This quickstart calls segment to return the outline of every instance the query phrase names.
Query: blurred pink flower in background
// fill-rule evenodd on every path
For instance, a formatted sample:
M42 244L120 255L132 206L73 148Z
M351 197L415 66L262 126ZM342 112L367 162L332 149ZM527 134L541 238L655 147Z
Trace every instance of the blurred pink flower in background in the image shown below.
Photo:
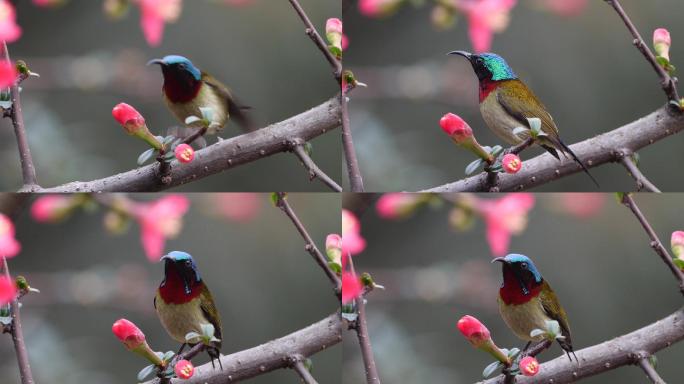
M16 296L18 292L15 282L11 279L3 275L4 276L0 276L0 305L4 305L8 303L13 300Z
M164 249L165 242L167 238L172 238L178 235L182 227L182 219L189 207L189 201L185 196L179 195L168 195L150 203L142 203L137 206L135 210L136 216L140 223L141 227L141 239L145 253L148 259L153 262L159 261Z
M3 59L0 63L0 88L5 88L9 87L13 85L17 79L18 74L19 74L14 64Z
M494 33L502 32L508 25L510 17L510 11L516 4L518 0L458 0L454 2L455 8L466 14L468 19L468 28L469 36L475 52L480 53L485 52L490 50Z
M578 218L589 218L595 216L600 213L605 205L606 197L604 194L598 193L564 193L559 195L559 208L565 213Z
M350 302L359 297L362 291L363 286L359 278L354 273L350 272L343 272L342 277L342 304L346 304Z
M35 200L31 208L31 216L35 221L43 223L53 223L61 220L66 212L72 207L72 197L65 195L45 195L47 196L42 196Z
M13 4L8 0L0 0L0 40L6 41L7 43L11 43L19 39L22 33L21 27L18 26L16 22L16 11Z
M182 10L182 0L137 0L141 10L141 26L146 40L150 46L157 46L161 43L164 31L165 23L174 23L179 17Z
M494 256L504 256L508 251L511 236L519 234L526 228L529 212L535 204L535 199L533 195L529 193L513 193L498 199L492 200L478 200L475 207L484 218L487 227L486 232L486 236L492 252Z
M402 2L404 0L359 0L358 5L359 12L363 15L369 17L380 17L385 16L395 11Z
M419 202L425 201L423 195L408 193L387 193L382 195L376 204L376 210L379 216L385 219L396 219L404 217L413 212Z
M342 240L343 254L349 253L353 255L360 253L366 248L366 240L361 236L360 231L361 229L359 220L351 211L344 209L342 211Z
M538 0L541 6L552 12L562 16L576 16L582 13L586 8L588 4L588 0Z
M33 4L40 7L52 7L62 5L68 0L33 0Z
M21 246L15 238L15 229L14 225L10 219L4 214L0 214L0 257L12 258L18 254L21 248Z
M254 0L224 0L224 2L226 5L237 6L245 6L253 4L256 1Z
M214 212L229 220L240 222L246 222L254 219L261 213L262 201L258 193L218 193L216 194L211 194L211 198L212 208Z

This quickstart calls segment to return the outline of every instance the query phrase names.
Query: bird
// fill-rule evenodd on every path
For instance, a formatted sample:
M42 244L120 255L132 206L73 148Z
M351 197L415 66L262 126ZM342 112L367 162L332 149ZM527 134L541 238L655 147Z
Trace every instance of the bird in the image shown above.
M538 118L541 122L541 130L545 135L537 137L536 142L544 149L560 161L559 151L565 157L570 156L592 180L598 188L598 183L581 160L576 155L560 138L558 129L552 117L542 103L529 87L519 79L512 69L502 57L493 53L474 54L464 51L453 51L448 54L464 56L470 63L479 80L479 102L481 114L486 124L500 139L511 145L516 145L525 141L530 135L529 130L518 133L514 133L515 128L524 127L530 128L527 118Z
M188 58L177 55L169 55L159 59L150 60L147 65L160 64L163 76L162 96L168 108L181 123L185 124L187 118L192 116L203 117L199 107L208 107L214 110L213 120L217 123L207 129L207 133L215 134L222 129L230 118L234 120L247 131L254 131L254 124L245 111L251 108L242 105L233 95L228 87L211 75L197 68ZM203 123L196 121L188 126L195 128L201 128Z
M211 324L214 328L214 337L220 341L213 341L206 349L214 367L214 359L218 359L221 366L220 353L222 337L221 319L210 291L203 281L193 258L189 253L178 251L172 251L159 259L164 261L164 278L158 288L154 300L154 306L162 325L170 336L175 340L183 344L177 354L178 356L188 343L185 336L192 331L203 335L202 324Z
M544 339L545 335L530 336L531 332L536 329L546 330L546 321L556 320L560 326L562 338L557 339L560 346L566 353L571 362L570 353L574 354L569 324L567 315L551 287L544 279L530 258L520 254L510 254L504 257L495 258L492 262L502 262L503 283L500 287L498 301L500 314L507 325L517 337L528 342L524 349L528 349L532 342L539 342Z

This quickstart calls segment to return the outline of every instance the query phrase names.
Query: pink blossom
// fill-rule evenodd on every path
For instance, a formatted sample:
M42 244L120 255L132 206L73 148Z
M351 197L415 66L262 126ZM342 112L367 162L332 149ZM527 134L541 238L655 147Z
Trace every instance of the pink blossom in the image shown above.
M146 40L150 46L158 46L161 42L163 35L165 23L175 22L180 15L182 8L182 0L137 0L141 9L141 26Z
M144 334L134 323L126 319L119 319L112 325L112 331L117 338L125 345L127 349L132 350L137 348L147 341Z
M454 5L467 15L469 24L469 36L475 52L480 53L490 50L493 36L493 33L502 31L508 26L510 10L516 5L517 0L481 0L477 1L465 0L458 0Z
M359 12L363 15L369 17L380 17L385 16L391 13L396 10L403 0L359 0L358 4Z
M189 207L189 202L187 198L181 195L174 195L167 195L153 202L140 204L136 210L136 214L141 226L141 239L145 253L148 259L153 262L157 262L162 256L166 239L174 237L178 235L182 227L182 219Z
M0 214L0 258L2 257L11 258L15 256L20 252L21 246L15 238L15 229L14 225L10 219L4 214Z
M684 261L684 231L674 231L671 236L671 248L676 258L680 259L680 260Z
M560 195L559 200L559 208L564 212L572 216L580 218L590 218L600 213L605 204L606 196L601 193L565 193Z
M189 361L184 359L177 362L174 367L174 372L176 373L177 377L184 380L188 379L192 377L194 373L194 365Z
M376 210L379 216L386 219L396 219L404 217L412 212L420 201L422 201L421 195L408 193L387 193L382 195L376 204Z
M38 198L33 204L31 208L31 216L35 221L44 223L51 222L57 222L63 218L65 213L72 207L72 197L65 195L46 195Z
M0 276L0 305L5 305L12 301L17 296L18 290L14 281L7 277L3 275L4 276Z
M188 144L182 143L175 147L174 153L177 160L181 163L188 163L192 162L195 156L195 150Z
M536 358L531 356L524 356L520 361L519 365L521 373L525 376L533 376L538 373L540 369L540 365Z
M60 5L61 5L67 0L33 0L33 4L40 7L52 7Z
M477 347L486 341L491 340L491 336L490 332L485 325L476 318L469 315L467 315L460 318L457 324L457 327L462 334L467 338L470 343Z
M212 209L217 213L227 219L238 222L244 222L251 221L259 215L262 206L260 194L255 193L219 193L212 194L213 200Z
M0 88L7 88L13 85L17 79L18 75L18 72L15 65L3 59L0 63Z
M578 15L583 12L588 4L588 0L541 0L542 5L550 11L562 16L574 16Z
M525 228L527 224L527 217L535 202L534 195L527 193L513 193L498 199L492 200L480 200L476 202L476 207L480 214L483 216L487 226L486 235L491 251L494 256L502 256L508 252L511 235L520 234Z
M360 296L362 292L363 286L360 280L354 273L350 272L343 272L342 277L342 304L347 304Z
M510 153L503 156L502 162L502 166L505 172L510 174L514 174L521 170L523 164L519 156L515 154Z
M326 238L326 253L328 257L329 261L339 264L341 263L342 245L342 239L340 235L336 234L329 234Z
M471 127L459 116L452 113L447 113L441 118L439 123L444 132L453 138L457 143L461 143L470 138L473 137L473 132Z
M112 115L117 122L125 129L128 134L133 134L141 130L146 129L146 125L144 117L133 107L131 105L124 103L119 103L112 109Z
M671 39L670 34L668 30L663 28L659 28L654 31L653 36L653 43L655 52L657 56L670 60L669 53L671 45Z
M366 242L360 233L360 223L357 217L351 212L343 208L342 213L342 245L344 254L349 253L353 255L357 254L363 251L366 246Z
M341 43L341 47L343 51L346 51L349 45L349 37L348 39L347 35L343 34L342 37Z
M19 39L22 33L21 27L16 24L16 11L13 4L8 0L0 0L0 40L4 40L8 43L11 43Z

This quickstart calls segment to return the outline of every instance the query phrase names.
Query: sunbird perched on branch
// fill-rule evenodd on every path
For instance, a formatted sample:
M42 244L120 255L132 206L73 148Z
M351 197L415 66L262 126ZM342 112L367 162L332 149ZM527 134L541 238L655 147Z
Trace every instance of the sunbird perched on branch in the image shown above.
M234 97L228 87L209 74L200 70L188 59L182 56L170 55L160 59L154 59L148 62L148 65L157 64L161 66L164 82L162 90L164 100L168 108L181 123L185 124L187 118L192 116L203 117L200 107L208 107L213 109L213 120L215 124L210 127L207 132L214 135L225 126L229 118L233 119L247 131L251 131L255 129L252 122L245 112L249 107L242 106ZM197 121L188 126L192 127L201 127L201 123Z
M164 278L157 291L154 301L154 305L158 316L163 326L171 337L182 344L178 355L187 344L195 345L186 338L190 332L194 332L199 336L205 334L204 330L207 324L211 324L214 329L214 336L218 341L214 340L208 343L207 352L211 359L213 366L214 359L218 359L221 366L220 353L222 333L220 316L217 310L211 293L201 278L197 267L191 255L185 252L173 251L161 258L164 262Z
M526 256L518 254L510 254L505 257L494 258L492 262L502 262L503 282L499 291L499 310L504 321L518 338L528 341L526 349L534 342L544 341L544 334L530 336L535 329L547 330L547 321L555 320L559 323L562 337L557 339L561 347L570 359L570 352L574 355L569 325L567 316L556 295L548 283L544 280L531 259Z
M463 51L453 51L448 54L460 55L468 59L479 80L479 100L482 117L488 126L497 136L510 145L516 145L525 141L530 135L530 131L526 130L519 133L514 133L515 129L519 127L531 128L527 119L532 118L538 118L541 122L541 131L544 135L538 136L535 141L548 152L560 161L559 152L565 156L570 156L594 182L598 186L596 181L583 163L567 145L561 140L557 126L543 104L532 91L520 80L502 57L493 53L473 54Z

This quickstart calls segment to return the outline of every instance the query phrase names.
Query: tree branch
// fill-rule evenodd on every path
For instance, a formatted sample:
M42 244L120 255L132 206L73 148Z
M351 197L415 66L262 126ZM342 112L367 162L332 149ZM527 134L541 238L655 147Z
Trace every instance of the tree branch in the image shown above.
M167 185L160 182L158 175L159 165L154 164L105 178L87 182L74 182L51 188L37 188L35 192L56 193L124 191L128 192L161 190L180 185L281 152L289 151L288 142L297 139L308 141L338 127L339 123L340 105L336 97L310 110L259 130L221 141L196 152L195 160L188 164L181 164L176 161L171 162L170 181Z
M19 297L15 297L10 303L10 309L12 321L10 328L10 331L14 345L22 384L34 384L30 363L27 350L24 339L20 315ZM7 259L2 257L5 276L12 281L8 266Z
M276 194L277 198L276 205L285 213L292 222L306 243L305 248L310 254L325 273L333 284L335 293L340 298L342 287L341 282L339 278L330 268L326 259L316 246L315 243L302 223L287 201L285 193L279 192Z
M356 321L356 330L358 339L360 346L366 372L367 384L381 384L380 378L374 358L373 352L367 326L365 307L365 299L361 297L356 301L357 307L357 311L358 317Z
M334 78L336 79L337 84L341 84L342 64L330 51L327 45L299 3L298 0L289 0L291 4L305 25L306 27L306 33L323 54L333 69Z
M680 309L667 317L633 332L599 344L577 351L576 354L580 362L570 361L563 355L541 365L539 373L532 377L516 376L516 384L548 383L559 384L569 383L626 365L637 364L640 356L644 352L652 354L684 339L684 310ZM478 384L502 384L505 376L501 375L495 378L480 382Z
M304 147L304 143L300 141L295 141L291 143L291 149L300 160L309 172L310 180L317 178L326 185L336 192L342 192L342 188L331 178L320 169L306 151Z
M341 342L341 322L339 313L335 313L322 320L303 329L253 348L220 357L223 370L213 368L210 362L197 367L193 376L189 380L171 379L172 384L216 384L233 383L260 375L277 369L290 367L290 356L297 355L308 357ZM159 378L146 382L146 384L159 384Z
M676 87L676 82L658 63L654 55L649 48L634 25L629 17L625 12L618 0L604 0L614 8L625 24L634 39L633 43L651 65L658 75L661 80L661 85L669 100L679 102L679 96Z
M625 153L635 153L640 149L681 131L684 129L684 114L672 112L669 107L665 106L648 115L614 130L572 145L571 148L589 169L606 163L619 161ZM559 161L550 154L546 153L525 161L522 170L515 174L500 174L498 184L501 191L517 191L532 188L580 171L582 170L574 161L566 159ZM484 172L478 175L421 191L422 192L446 192L485 191L487 174Z
M306 367L303 362L304 358L300 356L296 356L291 358L292 362L292 367L297 373L305 384L318 384L318 383Z
M664 263L668 266L679 283L679 289L684 296L684 273L675 265L671 256L660 240L652 227L646 218L642 213L630 194L626 193L622 197L622 203L631 210L646 232L651 241L650 245L661 258Z
M33 189L38 188L36 174L25 128L21 103L19 88L19 82L16 80L10 88L11 99L12 105L10 109L10 115L17 140L19 154L22 171L23 184L22 191L29 191ZM3 41L3 59L11 63L6 41Z
M638 364L642 369L653 384L666 384L665 382L659 375L653 366L649 363L649 355L639 357Z
M342 92L340 97L342 121L342 137L343 147L351 189L352 192L364 192L363 181L355 149L351 132L350 121L348 109L348 101L346 96L346 92Z
M631 154L624 154L620 161L630 174L636 182L637 186L637 191L642 191L640 190L645 189L650 192L654 192L661 193L661 191L652 183L648 180L635 163L632 158Z

